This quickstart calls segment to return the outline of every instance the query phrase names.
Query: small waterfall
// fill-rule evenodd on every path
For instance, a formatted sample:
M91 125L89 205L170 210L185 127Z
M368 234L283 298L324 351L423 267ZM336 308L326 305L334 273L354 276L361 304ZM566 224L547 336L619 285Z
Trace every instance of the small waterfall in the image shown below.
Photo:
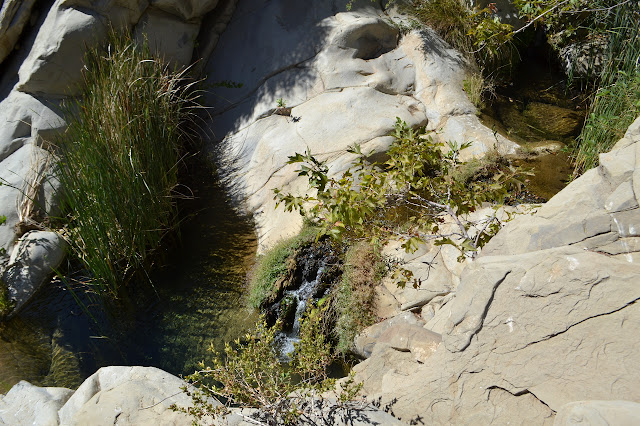
M314 299L316 295L318 285L321 281L321 278L325 268L326 261L323 259L318 269L314 279L309 281L305 280L297 289L285 292L283 299L290 299L295 307L295 315L293 320L293 324L289 332L279 332L278 339L283 357L288 357L289 354L294 351L294 344L300 341L299 337L300 329L300 321L304 314L307 306L310 299Z

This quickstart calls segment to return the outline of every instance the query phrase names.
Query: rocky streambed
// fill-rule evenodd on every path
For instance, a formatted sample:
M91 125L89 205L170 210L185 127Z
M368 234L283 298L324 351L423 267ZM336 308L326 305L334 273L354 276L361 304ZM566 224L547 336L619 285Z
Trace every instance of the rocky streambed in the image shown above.
M56 182L44 167L48 141L65 126L55 105L81 83L82 55L87 42L103 41L109 24L131 28L140 37L145 31L154 48L177 65L196 59L207 78L206 106L211 107L206 150L213 155L225 189L256 223L258 251L264 251L280 238L300 231L301 217L274 209L272 189L306 191L306 183L287 162L288 156L307 149L330 164L335 175L347 169L352 158L345 150L354 143L383 152L394 139L388 136L398 116L410 125L435 130L442 141L473 142L465 158L478 158L494 150L503 155L516 154L519 144L483 125L462 88L468 71L463 57L428 29L412 30L393 22L398 16L365 2L350 13L344 13L344 1L222 0L89 2L82 0L58 0L44 5L38 18L9 0L3 3L2 13L12 12L23 36L4 62L0 116L0 176L12 184L0 187L0 214L8 218L0 228L0 246L6 250L3 267L24 274L33 285L51 270L58 245L38 245L34 251L29 239L16 232L24 182L39 182L37 192L44 214L54 214ZM421 285L402 289L389 277L376 289L378 316L389 320L364 331L355 341L356 349L366 360L355 367L356 379L363 381L364 412L345 413L344 422L467 424L512 423L567 424L577 416L622 424L638 418L638 369L637 306L638 172L640 124L638 120L612 152L602 157L601 165L574 182L535 212L529 211L508 224L473 262L459 263L454 249L425 246L403 259ZM214 192L202 198L218 206L184 229L185 249L173 254L175 265L161 271L157 293L122 313L122 328L95 330L85 315L69 304L68 290L50 285L17 317L14 331L3 330L7 350L0 355L1 366L15 372L1 376L7 386L24 377L38 384L75 385L95 368L122 358L122 350L142 365L154 364L175 373L189 368L214 335L228 341L252 318L238 307L245 261L255 251L251 228L235 218L225 200ZM34 386L22 381L0 399L0 421L9 424L93 424L190 423L191 419L167 409L172 402L189 405L176 377L155 367L107 367L99 369L75 390ZM115 357L83 364L91 350L68 341L72 332L81 332L101 354L112 350ZM277 99L285 100L290 114L276 114ZM44 267L28 268L32 260L44 260ZM210 240L223 241L215 251L207 247ZM243 417L229 417L229 424L243 424ZM36 327L39 315L53 320ZM401 256L392 245L386 249L390 256ZM122 346L108 341L124 336Z

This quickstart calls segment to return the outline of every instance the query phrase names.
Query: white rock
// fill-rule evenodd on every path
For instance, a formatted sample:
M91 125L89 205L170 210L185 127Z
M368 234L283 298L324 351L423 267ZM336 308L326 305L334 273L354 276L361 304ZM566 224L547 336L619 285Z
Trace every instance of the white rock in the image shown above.
M167 13L150 7L143 15L136 26L135 37L138 42L148 41L151 52L166 60L172 66L176 66L181 67L190 65L193 53L194 44L200 28L199 24L186 23Z
M73 395L59 411L60 425L114 425L165 424L186 425L191 424L191 418L181 413L174 412L168 407L172 404L185 407L193 406L191 400L180 388L186 384L182 379L154 367L132 367L115 366L102 368L85 380Z
M58 411L74 392L72 390L64 388L48 387L44 388L35 386L25 381L21 381L13 386L5 396L0 397L0 424L13 425L23 425L56 426L59 424L58 415Z
M105 18L114 29L128 29L138 21L143 12L149 5L149 0L62 0L59 6L64 8L69 7L74 7L80 9L88 9L93 11Z
M50 10L40 29L28 56L20 67L19 74L18 90L32 94L41 94L53 96L75 95L79 93L82 81L82 71L85 48L96 44L105 39L107 34L106 27L98 16L72 8L61 8L60 3L64 0L57 0Z
M322 0L306 7L275 1L264 4L249 1L238 4L237 17L222 36L208 64L209 82L232 81L244 84L240 89L213 87L207 101L213 106L211 127L221 165L228 178L228 185L236 197L254 217L258 233L260 250L266 249L282 238L298 231L302 221L297 215L275 210L272 190L276 188L299 194L308 192L305 180L296 176L296 165L286 165L288 156L307 150L332 166L330 172L337 175L348 168L353 157L344 151L356 142L362 145L365 151L374 146L384 150L394 141L389 136L397 116L413 127L428 125L429 129L461 129L461 139L474 139L475 156L497 147L500 152L512 152L516 145L504 139L495 139L492 132L482 126L475 115L475 109L462 89L465 70L463 58L431 32L411 33L400 38L398 30L379 11L367 6L356 12L333 14L331 2ZM278 98L284 99L291 108L291 117L272 115Z
M56 207L50 187L45 189L42 185L48 186L55 183L45 166L51 157L47 151L31 143L31 139L19 143L24 144L0 163L0 189L0 216L6 216L6 223L0 226L0 248L4 248L9 254L16 238L16 225L21 221L25 220L24 212L29 209L33 212L37 212L41 208L47 209L47 203L51 203L48 207L49 211L54 210Z
M0 162L17 150L30 138L39 145L43 145L45 141L52 142L55 135L64 130L66 125L61 113L57 109L57 102L39 99L28 94L16 91L12 91L9 96L0 102Z
M553 426L576 426L580 425L599 426L606 426L610 425L623 426L633 426L640 423L640 403L629 401L577 401L566 404L559 409Z
M55 271L61 263L65 255L65 243L57 233L46 231L30 231L23 235L16 245L10 257L8 265L3 275L3 281L8 287L10 299L14 300L16 304L13 312L18 312L29 300Z

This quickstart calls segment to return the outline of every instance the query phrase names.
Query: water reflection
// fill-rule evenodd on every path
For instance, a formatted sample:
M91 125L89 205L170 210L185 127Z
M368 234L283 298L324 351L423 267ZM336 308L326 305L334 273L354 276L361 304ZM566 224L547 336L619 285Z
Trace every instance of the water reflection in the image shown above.
M75 388L99 367L107 365L136 365L155 366L176 374L192 374L197 362L210 356L207 349L211 341L220 350L225 342L236 338L253 325L255 314L246 308L243 298L246 273L255 255L256 243L252 223L235 213L223 191L208 172L189 179L197 199L184 204L185 213L194 215L181 226L181 245L165 253L169 263L152 273L153 289L143 282L130 285L130 297L106 309L99 303L85 295L80 285L56 280L39 294L18 316L0 326L0 392L5 392L21 379L40 386L61 386ZM75 301L79 297L84 309Z

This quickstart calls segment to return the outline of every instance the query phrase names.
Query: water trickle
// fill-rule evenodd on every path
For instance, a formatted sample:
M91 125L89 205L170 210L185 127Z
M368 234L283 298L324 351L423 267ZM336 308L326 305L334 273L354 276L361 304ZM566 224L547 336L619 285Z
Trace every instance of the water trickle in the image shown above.
M291 298L296 307L293 323L290 331L286 332L280 332L277 338L280 345L282 355L286 357L295 349L294 344L300 341L299 335L300 333L301 320L304 315L309 301L316 295L318 285L321 281L322 275L325 270L326 263L326 259L322 260L321 265L318 269L314 279L309 281L304 281L298 289L285 292L284 298Z

